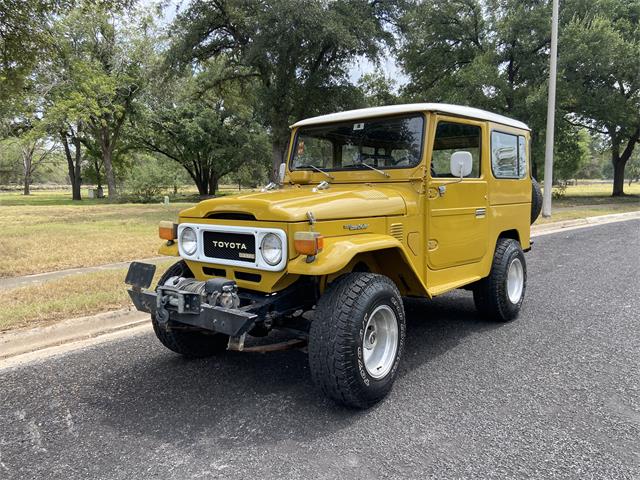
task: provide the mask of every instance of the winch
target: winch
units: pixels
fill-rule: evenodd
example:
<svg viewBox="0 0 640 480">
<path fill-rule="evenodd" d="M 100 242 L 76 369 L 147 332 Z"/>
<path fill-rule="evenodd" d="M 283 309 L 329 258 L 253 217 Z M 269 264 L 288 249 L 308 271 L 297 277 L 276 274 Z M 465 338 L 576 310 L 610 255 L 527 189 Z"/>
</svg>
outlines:
<svg viewBox="0 0 640 480">
<path fill-rule="evenodd" d="M 205 281 L 201 281 L 190 278 L 175 276 L 169 278 L 163 285 L 179 290 L 199 294 L 202 302 L 214 306 L 218 306 L 229 309 L 237 308 L 240 304 L 240 299 L 237 293 L 237 286 L 235 281 L 223 278 L 216 278 Z"/>
</svg>

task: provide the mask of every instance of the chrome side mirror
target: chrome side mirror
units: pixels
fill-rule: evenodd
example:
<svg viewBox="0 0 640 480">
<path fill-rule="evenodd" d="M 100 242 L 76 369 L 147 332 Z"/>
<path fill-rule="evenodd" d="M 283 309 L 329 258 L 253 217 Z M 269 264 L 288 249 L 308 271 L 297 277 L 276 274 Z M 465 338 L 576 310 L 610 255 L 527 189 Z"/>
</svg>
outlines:
<svg viewBox="0 0 640 480">
<path fill-rule="evenodd" d="M 278 182 L 279 184 L 283 184 L 286 170 L 286 162 L 285 164 L 284 162 L 280 164 L 278 174 Z"/>
<path fill-rule="evenodd" d="M 461 178 L 461 179 L 467 176 L 471 173 L 472 169 L 472 165 L 473 161 L 471 153 L 466 151 L 456 151 L 451 155 L 450 162 L 450 171 L 452 176 Z"/>
</svg>

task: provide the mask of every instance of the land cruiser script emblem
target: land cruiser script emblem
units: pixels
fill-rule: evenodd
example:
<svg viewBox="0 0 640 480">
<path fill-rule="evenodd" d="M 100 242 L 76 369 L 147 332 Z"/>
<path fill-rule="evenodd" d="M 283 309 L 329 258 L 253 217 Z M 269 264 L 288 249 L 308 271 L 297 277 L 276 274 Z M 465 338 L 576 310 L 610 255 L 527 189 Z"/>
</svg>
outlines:
<svg viewBox="0 0 640 480">
<path fill-rule="evenodd" d="M 363 223 L 361 224 L 347 224 L 343 225 L 343 228 L 347 230 L 361 230 L 366 229 L 368 228 L 368 224 Z"/>
<path fill-rule="evenodd" d="M 239 250 L 247 250 L 246 244 L 237 242 L 235 242 L 212 241 L 213 247 L 225 248 L 229 248 Z"/>
</svg>

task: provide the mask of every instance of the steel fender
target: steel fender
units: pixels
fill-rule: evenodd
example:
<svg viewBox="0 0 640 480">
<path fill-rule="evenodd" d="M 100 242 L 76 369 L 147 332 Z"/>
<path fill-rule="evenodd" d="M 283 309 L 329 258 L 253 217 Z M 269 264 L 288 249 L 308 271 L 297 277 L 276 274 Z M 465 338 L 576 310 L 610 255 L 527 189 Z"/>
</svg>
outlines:
<svg viewBox="0 0 640 480">
<path fill-rule="evenodd" d="M 307 263 L 307 256 L 301 255 L 289 262 L 288 272 L 293 274 L 308 275 L 327 275 L 335 273 L 346 267 L 353 257 L 360 253 L 390 249 L 398 249 L 402 254 L 407 265 L 414 269 L 409 261 L 402 245 L 398 240 L 390 236 L 381 234 L 362 234 L 349 236 L 325 238 L 325 248 L 312 263 Z"/>
<path fill-rule="evenodd" d="M 162 243 L 158 250 L 158 254 L 162 255 L 171 256 L 179 256 L 178 246 L 177 242 L 173 242 L 171 245 L 167 245 L 166 241 Z"/>
</svg>

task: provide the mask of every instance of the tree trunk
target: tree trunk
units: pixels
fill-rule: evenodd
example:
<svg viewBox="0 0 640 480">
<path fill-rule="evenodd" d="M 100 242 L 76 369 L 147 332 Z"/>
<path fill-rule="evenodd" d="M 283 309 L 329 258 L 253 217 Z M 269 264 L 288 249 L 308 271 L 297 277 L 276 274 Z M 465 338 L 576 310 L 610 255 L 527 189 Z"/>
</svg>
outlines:
<svg viewBox="0 0 640 480">
<path fill-rule="evenodd" d="M 97 158 L 94 157 L 94 167 L 96 172 L 96 176 L 97 188 L 100 189 L 102 188 L 102 178 L 100 172 L 100 166 Z"/>
<path fill-rule="evenodd" d="M 274 182 L 278 182 L 278 177 L 280 165 L 284 160 L 284 158 L 286 151 L 286 147 L 287 143 L 280 140 L 274 139 L 272 145 L 272 165 L 271 180 Z"/>
<path fill-rule="evenodd" d="M 79 136 L 81 131 L 81 126 L 79 125 L 77 129 L 77 135 L 73 139 L 75 150 L 74 180 L 72 187 L 72 196 L 73 200 L 81 201 L 81 187 L 82 181 L 81 170 L 82 158 L 81 141 Z"/>
<path fill-rule="evenodd" d="M 80 140 L 74 136 L 72 142 L 73 140 L 75 151 L 75 163 L 71 153 L 66 132 L 60 132 L 60 135 L 64 149 L 66 160 L 67 158 L 68 173 L 72 188 L 72 200 L 81 200 L 81 159 Z"/>
<path fill-rule="evenodd" d="M 614 173 L 612 197 L 624 196 L 624 176 L 626 165 L 632 154 L 636 145 L 640 139 L 640 127 L 638 127 L 631 135 L 624 150 L 620 154 L 620 142 L 616 136 L 612 136 L 612 161 Z"/>
<path fill-rule="evenodd" d="M 619 156 L 613 156 L 612 159 L 614 176 L 613 181 L 613 191 L 612 196 L 615 197 L 624 195 L 624 176 L 626 161 L 622 161 Z"/>
<path fill-rule="evenodd" d="M 207 182 L 200 178 L 196 176 L 192 177 L 197 187 L 200 197 L 204 197 L 208 195 L 208 186 Z"/>
<path fill-rule="evenodd" d="M 118 195 L 112 161 L 112 151 L 108 148 L 103 151 L 103 162 L 105 170 L 105 174 L 108 190 L 108 196 L 109 200 L 114 200 L 118 198 Z"/>
<path fill-rule="evenodd" d="M 35 148 L 26 147 L 22 149 L 23 171 L 24 182 L 23 195 L 30 195 L 30 187 L 32 171 L 33 152 Z"/>
<path fill-rule="evenodd" d="M 215 196 L 216 192 L 218 189 L 218 184 L 219 180 L 217 176 L 212 174 L 211 173 L 209 180 L 208 190 L 209 195 Z"/>
<path fill-rule="evenodd" d="M 26 195 L 30 195 L 30 189 L 31 177 L 29 173 L 26 173 L 24 177 L 24 185 L 23 194 Z"/>
</svg>

